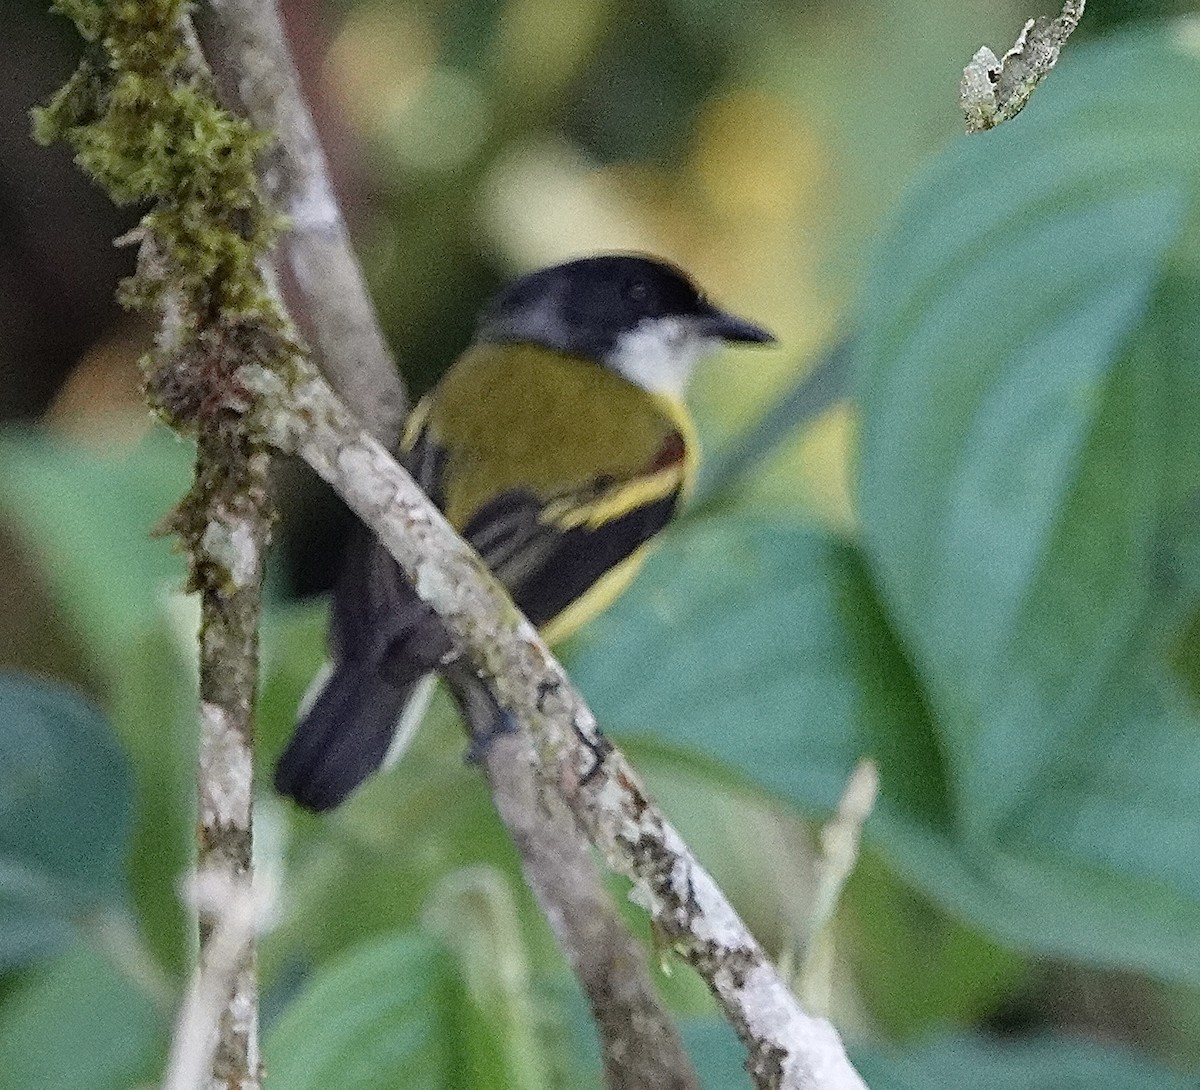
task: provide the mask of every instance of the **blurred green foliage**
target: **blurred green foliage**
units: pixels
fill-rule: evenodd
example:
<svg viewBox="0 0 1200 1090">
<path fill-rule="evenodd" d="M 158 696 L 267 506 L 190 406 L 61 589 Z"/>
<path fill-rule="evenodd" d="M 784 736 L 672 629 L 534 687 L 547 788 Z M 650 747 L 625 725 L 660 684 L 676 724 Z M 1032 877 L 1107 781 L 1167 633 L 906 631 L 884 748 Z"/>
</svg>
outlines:
<svg viewBox="0 0 1200 1090">
<path fill-rule="evenodd" d="M 1025 14 L 1014 5 L 667 3 L 500 1 L 469 4 L 346 4 L 334 10 L 325 76 L 364 146 L 373 198 L 358 227 L 383 312 L 419 388 L 455 353 L 496 271 L 598 246 L 647 245 L 679 259 L 732 305 L 776 325 L 798 355 L 759 368 L 729 359 L 704 373 L 696 401 L 709 447 L 758 450 L 752 467 L 714 479 L 704 505 L 674 528 L 631 592 L 565 650 L 572 675 L 767 947 L 794 967 L 804 960 L 820 825 L 862 756 L 879 763 L 882 793 L 838 918 L 831 1007 L 872 1087 L 1177 1088 L 1196 1083 L 1166 1068 L 1200 1061 L 1186 1030 L 1200 1019 L 1200 441 L 1200 219 L 1200 23 L 1176 21 L 1074 44 L 1021 118 L 982 138 L 951 140 L 958 69 L 980 43 L 1009 41 Z M 169 994 L 183 988 L 191 956 L 190 921 L 176 894 L 193 831 L 193 609 L 178 596 L 183 562 L 146 532 L 185 488 L 190 452 L 158 434 L 106 454 L 47 435 L 11 432 L 0 439 L 0 518 L 24 549 L 82 663 L 107 717 L 65 689 L 12 677 L 0 686 L 0 1058 L 11 1085 L 120 1087 L 155 1078 L 166 1050 Z M 269 1086 L 598 1086 L 584 1005 L 532 900 L 443 699 L 403 763 L 325 819 L 292 812 L 260 787 L 256 852 L 284 876 L 280 921 L 261 946 Z M 274 585 L 265 635 L 258 752 L 269 768 L 323 652 L 323 606 L 288 602 Z M 662 983 L 709 1088 L 746 1087 L 738 1045 L 691 972 L 677 967 Z M 775 398 L 837 322 L 853 332 L 854 381 L 848 402 L 811 419 L 812 398 Z M 1100 1046 L 1060 1033 L 1090 1012 L 1056 1006 L 1038 979 L 1065 963 L 1139 1014 L 1086 1028 L 1136 1047 Z M 773 447 L 744 430 L 771 403 L 795 406 L 791 430 L 769 416 Z M 1093 0 L 1084 28 L 1129 22 L 1134 6 Z M 28 646 L 11 661 L 34 670 L 64 653 Z"/>
<path fill-rule="evenodd" d="M 962 144 L 939 159 L 911 192 L 886 238 L 865 291 L 862 310 L 860 495 L 864 545 L 884 600 L 924 685 L 952 787 L 952 821 L 989 900 L 1048 951 L 1187 977 L 1200 965 L 1200 885 L 1197 722 L 1164 654 L 1195 611 L 1195 540 L 1189 517 L 1200 476 L 1192 421 L 1198 408 L 1195 226 L 1200 163 L 1190 132 L 1197 107 L 1194 52 L 1187 37 L 1135 32 L 1102 48 L 1102 65 L 1080 63 L 1051 93 L 1030 125 L 1007 128 L 986 145 Z"/>
<path fill-rule="evenodd" d="M 74 925 L 125 908 L 124 862 L 131 824 L 132 791 L 126 762 L 106 723 L 94 709 L 62 687 L 43 685 L 15 674 L 0 673 L 0 823 L 0 970 L 67 948 L 75 938 Z"/>
</svg>

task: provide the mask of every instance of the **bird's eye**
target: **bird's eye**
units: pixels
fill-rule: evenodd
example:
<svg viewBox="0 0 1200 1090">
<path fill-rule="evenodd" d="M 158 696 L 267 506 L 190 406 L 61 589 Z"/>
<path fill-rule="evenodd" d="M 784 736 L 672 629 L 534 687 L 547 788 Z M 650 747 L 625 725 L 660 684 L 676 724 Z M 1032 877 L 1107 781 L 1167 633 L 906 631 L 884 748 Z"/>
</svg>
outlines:
<svg viewBox="0 0 1200 1090">
<path fill-rule="evenodd" d="M 639 280 L 634 280 L 625 285 L 624 293 L 627 300 L 633 303 L 639 304 L 643 304 L 647 302 L 649 298 L 649 288 L 645 281 Z"/>
</svg>

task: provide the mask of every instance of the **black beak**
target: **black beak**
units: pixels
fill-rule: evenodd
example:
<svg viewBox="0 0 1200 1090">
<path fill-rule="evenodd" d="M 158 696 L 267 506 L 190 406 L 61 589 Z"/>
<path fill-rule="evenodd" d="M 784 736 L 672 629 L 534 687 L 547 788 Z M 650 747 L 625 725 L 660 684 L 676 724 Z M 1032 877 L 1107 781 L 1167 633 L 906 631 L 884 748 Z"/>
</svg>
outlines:
<svg viewBox="0 0 1200 1090">
<path fill-rule="evenodd" d="M 776 340 L 775 336 L 769 331 L 746 320 L 723 311 L 706 302 L 699 318 L 699 329 L 702 335 L 733 343 L 748 343 L 773 344 Z"/>
</svg>

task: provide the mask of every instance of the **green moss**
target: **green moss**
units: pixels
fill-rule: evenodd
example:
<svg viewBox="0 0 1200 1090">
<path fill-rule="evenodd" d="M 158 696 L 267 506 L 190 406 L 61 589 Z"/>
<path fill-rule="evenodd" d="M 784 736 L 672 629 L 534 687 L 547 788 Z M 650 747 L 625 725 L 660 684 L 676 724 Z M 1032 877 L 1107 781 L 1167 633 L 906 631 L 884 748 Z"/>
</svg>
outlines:
<svg viewBox="0 0 1200 1090">
<path fill-rule="evenodd" d="M 73 21 L 84 38 L 89 41 L 94 41 L 101 34 L 103 5 L 95 0 L 56 0 L 51 9 L 57 11 Z"/>
<path fill-rule="evenodd" d="M 122 299 L 135 306 L 153 306 L 167 286 L 183 304 L 185 316 L 199 332 L 218 312 L 226 317 L 257 317 L 282 330 L 284 322 L 265 290 L 256 264 L 271 246 L 281 225 L 261 196 L 254 164 L 267 139 L 219 105 L 206 73 L 198 70 L 179 32 L 184 0 L 56 0 L 55 9 L 72 19 L 90 46 L 76 73 L 33 117 L 35 138 L 45 143 L 63 139 L 73 147 L 78 164 L 120 204 L 150 205 L 142 224 L 162 258 L 123 286 Z"/>
</svg>

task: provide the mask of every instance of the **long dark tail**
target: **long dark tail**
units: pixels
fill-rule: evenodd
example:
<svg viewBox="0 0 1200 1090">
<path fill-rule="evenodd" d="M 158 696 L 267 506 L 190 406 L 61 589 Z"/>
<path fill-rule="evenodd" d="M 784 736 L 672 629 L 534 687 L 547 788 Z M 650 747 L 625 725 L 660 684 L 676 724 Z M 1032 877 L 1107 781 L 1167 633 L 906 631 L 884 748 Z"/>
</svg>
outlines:
<svg viewBox="0 0 1200 1090">
<path fill-rule="evenodd" d="M 325 811 L 339 804 L 382 764 L 391 744 L 403 710 L 422 680 L 420 676 L 401 683 L 381 676 L 375 669 L 363 663 L 339 662 L 298 725 L 277 766 L 274 779 L 275 789 L 312 811 Z"/>
</svg>

